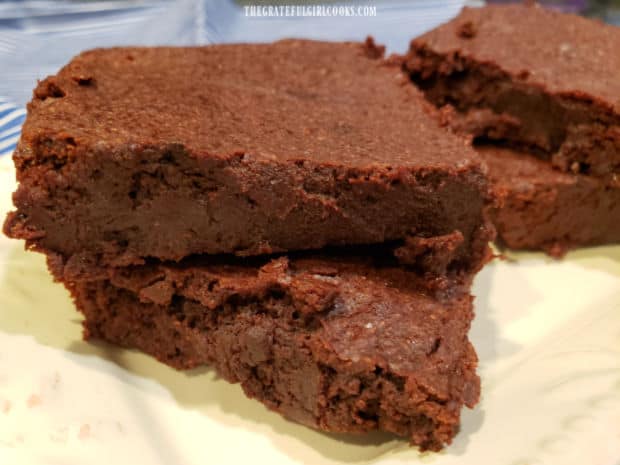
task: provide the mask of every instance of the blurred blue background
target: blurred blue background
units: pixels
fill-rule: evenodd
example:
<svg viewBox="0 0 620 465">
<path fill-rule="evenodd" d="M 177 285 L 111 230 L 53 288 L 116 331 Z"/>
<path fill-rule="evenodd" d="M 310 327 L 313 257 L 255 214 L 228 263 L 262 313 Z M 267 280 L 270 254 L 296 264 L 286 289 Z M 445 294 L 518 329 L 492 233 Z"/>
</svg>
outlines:
<svg viewBox="0 0 620 465">
<path fill-rule="evenodd" d="M 269 41 L 285 37 L 302 37 L 330 40 L 363 40 L 369 33 L 387 47 L 389 52 L 404 52 L 411 38 L 432 28 L 456 15 L 464 4 L 481 5 L 483 0 L 383 0 L 331 1 L 265 0 L 88 0 L 25 0 L 21 1 L 0 1 L 0 154 L 9 152 L 15 142 L 25 113 L 23 109 L 37 80 L 54 73 L 74 55 L 87 48 L 121 45 L 188 45 L 230 42 Z M 246 17 L 244 5 L 309 4 L 307 3 L 365 6 L 376 6 L 376 16 L 340 17 Z M 549 0 L 542 2 L 561 9 L 600 17 L 605 20 L 620 24 L 620 0 Z"/>
<path fill-rule="evenodd" d="M 466 0 L 389 0 L 342 2 L 337 4 L 371 5 L 377 7 L 377 15 L 373 17 L 285 17 L 245 17 L 244 4 L 259 4 L 260 0 L 246 2 L 229 0 L 134 0 L 78 1 L 60 0 L 52 1 L 31 0 L 22 2 L 13 1 L 0 3 L 0 95 L 21 106 L 27 102 L 36 79 L 53 73 L 73 56 L 82 50 L 95 47 L 118 45 L 184 45 L 229 42 L 268 41 L 292 36 L 331 40 L 362 40 L 370 33 L 393 51 L 403 51 L 412 37 L 431 28 L 457 14 Z M 279 1 L 265 2 L 274 5 Z M 281 3 L 293 4 L 295 0 Z"/>
</svg>

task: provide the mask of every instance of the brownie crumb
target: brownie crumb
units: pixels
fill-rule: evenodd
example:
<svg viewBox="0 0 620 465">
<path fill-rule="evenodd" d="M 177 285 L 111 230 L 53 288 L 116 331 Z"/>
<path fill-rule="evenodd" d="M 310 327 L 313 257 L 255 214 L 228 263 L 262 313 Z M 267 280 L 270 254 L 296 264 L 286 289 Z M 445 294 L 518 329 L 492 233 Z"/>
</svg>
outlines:
<svg viewBox="0 0 620 465">
<path fill-rule="evenodd" d="M 83 86 L 89 86 L 94 84 L 94 79 L 92 76 L 76 75 L 77 76 L 72 76 L 72 78 L 78 85 Z"/>
<path fill-rule="evenodd" d="M 476 36 L 477 32 L 477 28 L 475 24 L 471 21 L 467 21 L 460 25 L 460 26 L 457 30 L 457 35 L 464 39 L 470 39 Z"/>
<path fill-rule="evenodd" d="M 365 55 L 369 58 L 374 59 L 379 59 L 383 57 L 385 52 L 385 46 L 379 45 L 376 44 L 372 36 L 368 36 L 365 41 L 364 48 Z"/>
<path fill-rule="evenodd" d="M 61 98 L 66 96 L 66 92 L 62 89 L 50 78 L 47 78 L 40 82 L 34 91 L 34 98 L 41 100 L 45 100 L 48 98 Z"/>
<path fill-rule="evenodd" d="M 530 71 L 528 70 L 522 70 L 517 74 L 517 78 L 523 80 L 527 79 L 530 75 Z"/>
</svg>

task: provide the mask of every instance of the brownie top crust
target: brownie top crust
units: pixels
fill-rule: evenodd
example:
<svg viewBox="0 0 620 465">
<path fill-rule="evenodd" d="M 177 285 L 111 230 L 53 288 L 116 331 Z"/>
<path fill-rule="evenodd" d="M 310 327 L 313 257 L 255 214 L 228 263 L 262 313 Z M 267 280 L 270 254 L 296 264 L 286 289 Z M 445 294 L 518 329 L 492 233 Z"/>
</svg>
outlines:
<svg viewBox="0 0 620 465">
<path fill-rule="evenodd" d="M 23 129 L 22 140 L 16 158 L 33 157 L 32 150 L 42 144 L 64 143 L 70 155 L 79 156 L 90 152 L 102 156 L 165 144 L 180 144 L 195 157 L 247 157 L 278 163 L 303 161 L 359 167 L 381 166 L 467 167 L 477 155 L 458 138 L 447 135 L 429 115 L 434 110 L 401 72 L 398 65 L 382 59 L 383 49 L 369 40 L 365 43 L 334 43 L 300 40 L 285 40 L 271 44 L 222 45 L 188 48 L 118 48 L 87 51 L 76 57 L 57 74 L 40 82 L 29 105 L 29 115 Z"/>
<path fill-rule="evenodd" d="M 539 86 L 551 93 L 583 100 L 593 100 L 616 114 L 620 114 L 620 52 L 620 28 L 594 20 L 546 9 L 538 5 L 494 5 L 481 8 L 464 8 L 457 18 L 413 40 L 411 46 L 421 47 L 425 46 L 439 54 L 457 53 L 465 58 L 470 58 L 478 62 L 496 66 L 505 72 L 520 79 L 526 84 Z"/>
</svg>

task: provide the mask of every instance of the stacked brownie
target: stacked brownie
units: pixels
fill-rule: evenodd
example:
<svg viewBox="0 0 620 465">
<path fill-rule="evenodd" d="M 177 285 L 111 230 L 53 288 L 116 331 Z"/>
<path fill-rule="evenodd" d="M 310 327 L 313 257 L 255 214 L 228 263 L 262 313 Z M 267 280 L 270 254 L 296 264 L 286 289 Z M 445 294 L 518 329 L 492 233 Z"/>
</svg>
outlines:
<svg viewBox="0 0 620 465">
<path fill-rule="evenodd" d="M 620 29 L 591 20 L 546 9 L 536 5 L 503 5 L 480 8 L 465 8 L 457 18 L 412 41 L 404 66 L 429 100 L 438 106 L 449 106 L 454 110 L 449 114 L 452 127 L 459 132 L 472 135 L 476 144 L 493 146 L 483 150 L 500 202 L 494 217 L 499 236 L 507 246 L 517 249 L 543 249 L 554 255 L 562 255 L 566 250 L 577 246 L 620 241 L 620 52 Z"/>
<path fill-rule="evenodd" d="M 85 318 L 85 335 L 142 350 L 179 369 L 211 364 L 227 380 L 240 383 L 246 393 L 291 419 L 326 431 L 359 432 L 380 429 L 402 435 L 423 448 L 439 449 L 456 434 L 462 405 L 473 406 L 480 396 L 475 354 L 466 336 L 474 313 L 469 289 L 472 278 L 489 257 L 488 241 L 494 237 L 486 213 L 490 198 L 483 161 L 464 139 L 441 128 L 435 108 L 410 84 L 398 61 L 383 60 L 383 50 L 373 44 L 335 43 L 289 40 L 267 45 L 229 45 L 194 48 L 122 48 L 85 52 L 36 87 L 14 160 L 20 185 L 14 196 L 16 211 L 7 216 L 5 234 L 25 240 L 28 248 L 46 253 L 51 273 L 69 289 Z"/>
</svg>

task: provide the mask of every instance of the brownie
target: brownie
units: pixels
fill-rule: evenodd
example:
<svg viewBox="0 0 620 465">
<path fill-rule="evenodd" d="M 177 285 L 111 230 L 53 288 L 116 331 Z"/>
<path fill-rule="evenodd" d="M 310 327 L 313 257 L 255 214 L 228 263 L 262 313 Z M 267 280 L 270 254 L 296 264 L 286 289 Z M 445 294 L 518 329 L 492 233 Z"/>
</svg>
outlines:
<svg viewBox="0 0 620 465">
<path fill-rule="evenodd" d="M 122 48 L 93 50 L 80 54 L 55 75 L 38 83 L 14 158 L 20 185 L 13 198 L 17 208 L 6 220 L 3 231 L 11 237 L 25 239 L 28 248 L 61 256 L 69 273 L 78 274 L 97 267 L 138 265 L 150 258 L 176 261 L 194 254 L 231 254 L 246 256 L 341 245 L 391 243 L 409 266 L 423 268 L 426 264 L 458 274 L 477 270 L 487 258 L 487 244 L 493 235 L 484 213 L 489 188 L 479 158 L 461 137 L 447 135 L 435 120 L 436 111 L 412 85 L 398 64 L 382 59 L 383 50 L 370 40 L 363 44 L 286 40 L 271 44 L 223 45 L 189 48 Z"/>
<path fill-rule="evenodd" d="M 370 258 L 310 255 L 295 257 L 213 260 L 194 258 L 175 264 L 155 263 L 121 269 L 109 268 L 106 279 L 80 281 L 67 284 L 80 311 L 85 315 L 85 338 L 101 339 L 130 348 L 137 348 L 180 370 L 210 364 L 226 380 L 241 384 L 246 394 L 290 419 L 317 429 L 333 432 L 360 433 L 378 429 L 404 436 L 423 449 L 437 450 L 449 443 L 458 430 L 461 406 L 474 406 L 479 398 L 479 379 L 475 372 L 478 358 L 466 336 L 473 316 L 471 296 L 462 288 L 455 287 L 441 297 L 428 295 L 419 275 L 398 267 L 376 263 Z"/>
<path fill-rule="evenodd" d="M 615 187 L 590 176 L 564 173 L 554 169 L 546 162 L 510 149 L 490 146 L 484 146 L 477 149 L 489 165 L 489 174 L 498 198 L 498 206 L 492 213 L 500 242 L 513 249 L 543 250 L 554 256 L 562 256 L 567 250 L 580 246 L 610 243 L 620 243 L 620 187 Z"/>
<path fill-rule="evenodd" d="M 413 40 L 403 66 L 435 105 L 452 104 L 460 113 L 462 127 L 466 127 L 476 138 L 484 140 L 499 140 L 535 154 L 563 171 L 594 176 L 620 184 L 620 103 L 620 28 L 589 19 L 544 8 L 538 5 L 494 5 L 481 8 L 465 8 L 457 18 Z"/>
</svg>

